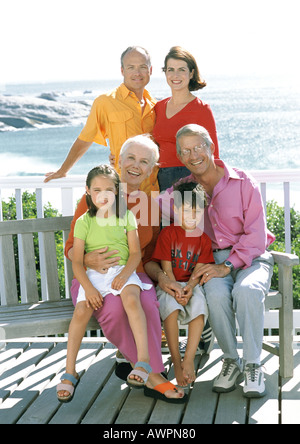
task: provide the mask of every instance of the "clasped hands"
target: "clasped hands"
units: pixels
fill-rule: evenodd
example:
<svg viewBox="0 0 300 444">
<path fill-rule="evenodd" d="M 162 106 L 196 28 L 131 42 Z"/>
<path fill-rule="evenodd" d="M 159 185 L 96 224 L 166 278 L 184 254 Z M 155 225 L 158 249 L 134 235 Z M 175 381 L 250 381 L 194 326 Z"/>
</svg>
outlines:
<svg viewBox="0 0 300 444">
<path fill-rule="evenodd" d="M 178 283 L 177 282 L 172 280 L 168 277 L 164 275 L 164 279 L 163 283 L 159 282 L 160 287 L 166 292 L 176 299 L 176 300 L 180 305 L 185 306 L 186 306 L 193 294 L 193 286 L 188 283 L 183 287 Z"/>
<path fill-rule="evenodd" d="M 184 306 L 187 304 L 193 293 L 193 288 L 198 284 L 201 286 L 206 283 L 213 278 L 222 278 L 226 276 L 230 273 L 230 269 L 223 264 L 197 264 L 197 269 L 193 271 L 189 281 L 185 287 L 181 287 L 177 282 L 172 280 L 167 276 L 163 273 L 159 273 L 159 286 L 166 292 L 172 296 L 176 299 L 178 303 Z"/>
</svg>

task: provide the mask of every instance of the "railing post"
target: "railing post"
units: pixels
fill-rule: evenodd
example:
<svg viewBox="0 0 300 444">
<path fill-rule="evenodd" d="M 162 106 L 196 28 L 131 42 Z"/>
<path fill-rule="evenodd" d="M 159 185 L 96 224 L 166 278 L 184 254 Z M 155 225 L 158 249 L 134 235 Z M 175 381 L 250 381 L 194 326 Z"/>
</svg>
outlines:
<svg viewBox="0 0 300 444">
<path fill-rule="evenodd" d="M 61 188 L 62 211 L 62 216 L 71 216 L 74 214 L 73 203 L 73 189 L 71 188 Z M 67 264 L 68 260 L 65 256 L 64 258 L 65 280 L 65 287 L 66 297 L 70 296 L 70 290 L 72 282 L 72 278 L 67 272 L 68 266 Z M 65 233 L 63 233 L 63 242 L 64 246 L 67 240 Z"/>
<path fill-rule="evenodd" d="M 267 213 L 267 207 L 266 190 L 266 184 L 265 182 L 261 182 L 260 187 L 262 198 L 263 203 L 265 212 L 266 215 Z"/>
<path fill-rule="evenodd" d="M 71 216 L 74 214 L 73 205 L 73 190 L 72 188 L 68 188 L 64 187 L 66 188 L 61 188 L 62 209 L 62 215 L 65 216 Z"/>
<path fill-rule="evenodd" d="M 47 274 L 46 272 L 45 257 L 46 251 L 45 253 L 44 239 L 42 234 L 38 232 L 39 255 L 41 276 L 45 276 L 41 281 L 41 286 L 42 300 L 45 301 L 49 299 L 48 296 Z M 43 197 L 43 188 L 37 188 L 36 191 L 37 218 L 44 218 Z"/>
<path fill-rule="evenodd" d="M 21 235 L 18 235 L 18 245 L 19 267 L 20 284 L 21 296 L 21 301 L 24 302 L 27 300 L 27 290 L 25 285 L 24 272 L 24 259 L 23 248 L 21 239 Z M 22 220 L 23 218 L 22 194 L 22 188 L 17 188 L 19 189 L 15 189 L 16 211 L 16 216 L 17 220 Z"/>
<path fill-rule="evenodd" d="M 3 221 L 3 215 L 2 204 L 2 200 L 1 187 L 0 190 L 0 221 Z"/>
<path fill-rule="evenodd" d="M 288 182 L 284 182 L 284 203 L 285 223 L 285 248 L 287 253 L 291 253 L 291 227 L 290 206 L 290 183 Z"/>
</svg>

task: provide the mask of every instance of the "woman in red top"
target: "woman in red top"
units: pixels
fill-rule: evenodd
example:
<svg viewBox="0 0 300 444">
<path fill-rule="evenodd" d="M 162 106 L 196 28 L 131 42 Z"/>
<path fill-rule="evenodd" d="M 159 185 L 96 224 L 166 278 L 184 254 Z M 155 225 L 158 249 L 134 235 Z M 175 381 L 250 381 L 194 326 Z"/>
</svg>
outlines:
<svg viewBox="0 0 300 444">
<path fill-rule="evenodd" d="M 195 123 L 206 128 L 210 135 L 215 146 L 215 150 L 214 154 L 215 158 L 219 158 L 219 151 L 215 121 L 210 106 L 202 102 L 199 98 L 194 96 L 190 91 L 196 91 L 206 86 L 206 82 L 201 78 L 197 64 L 193 56 L 188 51 L 178 46 L 171 48 L 165 59 L 163 71 L 165 72 L 167 82 L 171 89 L 172 96 L 158 102 L 155 107 L 156 115 L 156 122 L 153 131 L 154 140 L 158 143 L 160 151 L 160 168 L 158 176 L 160 191 L 163 191 L 174 183 L 180 178 L 189 175 L 190 171 L 181 163 L 176 154 L 176 134 L 178 130 L 187 124 Z"/>
</svg>

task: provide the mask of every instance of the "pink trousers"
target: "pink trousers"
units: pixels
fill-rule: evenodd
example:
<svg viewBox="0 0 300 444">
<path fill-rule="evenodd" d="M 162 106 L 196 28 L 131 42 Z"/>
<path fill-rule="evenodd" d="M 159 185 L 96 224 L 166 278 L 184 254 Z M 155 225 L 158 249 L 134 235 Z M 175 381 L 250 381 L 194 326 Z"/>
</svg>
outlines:
<svg viewBox="0 0 300 444">
<path fill-rule="evenodd" d="M 129 323 L 127 315 L 125 311 L 120 297 L 109 294 L 104 297 L 104 302 L 102 307 L 94 312 L 94 316 L 97 320 L 105 336 L 110 342 L 116 346 L 127 360 L 133 363 L 137 363 L 137 351 L 133 335 Z M 159 373 L 164 371 L 164 366 L 162 361 L 161 348 L 161 324 L 159 312 L 159 306 L 154 285 L 150 290 L 141 291 L 141 303 L 145 313 L 147 321 L 148 344 L 150 360 L 150 364 L 154 373 Z M 79 282 L 75 279 L 73 279 L 71 289 L 71 295 L 74 306 L 78 298 Z M 149 277 L 144 273 L 137 273 L 143 283 L 153 284 Z"/>
</svg>

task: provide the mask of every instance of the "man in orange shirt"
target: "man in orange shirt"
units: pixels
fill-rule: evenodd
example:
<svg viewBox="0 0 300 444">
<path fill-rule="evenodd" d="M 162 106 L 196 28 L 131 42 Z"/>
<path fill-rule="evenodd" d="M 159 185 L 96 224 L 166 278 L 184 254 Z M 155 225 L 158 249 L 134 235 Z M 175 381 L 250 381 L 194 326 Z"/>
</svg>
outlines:
<svg viewBox="0 0 300 444">
<path fill-rule="evenodd" d="M 152 72 L 151 60 L 147 51 L 141 47 L 128 47 L 121 56 L 121 70 L 124 80 L 122 84 L 110 93 L 104 94 L 95 99 L 85 126 L 71 148 L 64 162 L 57 172 L 46 173 L 45 182 L 65 176 L 72 167 L 85 153 L 94 142 L 106 146 L 108 138 L 111 153 L 117 171 L 119 172 L 119 154 L 122 144 L 129 138 L 139 134 L 151 133 L 155 122 L 155 115 L 154 108 L 156 101 L 144 88 L 149 83 Z M 157 168 L 143 184 L 141 189 L 150 194 L 151 190 L 158 190 L 157 178 Z"/>
</svg>

